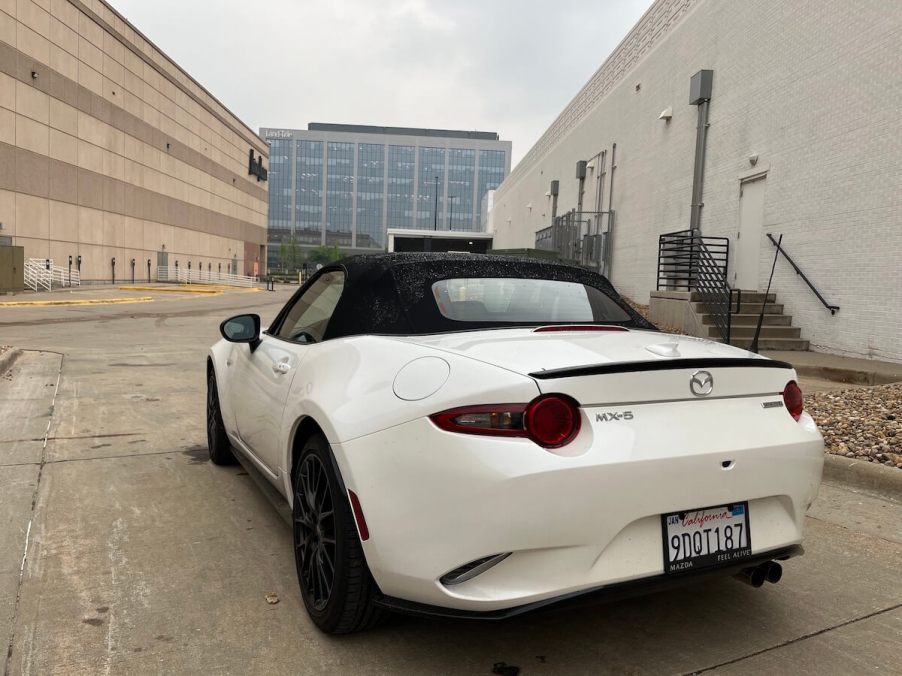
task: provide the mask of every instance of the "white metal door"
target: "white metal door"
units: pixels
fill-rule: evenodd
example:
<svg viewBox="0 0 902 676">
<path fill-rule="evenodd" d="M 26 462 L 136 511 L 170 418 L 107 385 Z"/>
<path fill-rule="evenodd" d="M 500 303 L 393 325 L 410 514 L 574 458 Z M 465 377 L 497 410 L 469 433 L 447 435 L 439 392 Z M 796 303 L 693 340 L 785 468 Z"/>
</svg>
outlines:
<svg viewBox="0 0 902 676">
<path fill-rule="evenodd" d="M 734 288 L 757 291 L 759 286 L 759 267 L 763 233 L 765 177 L 761 176 L 741 183 L 739 218 L 739 227 L 736 243 L 736 253 L 734 259 Z"/>
</svg>

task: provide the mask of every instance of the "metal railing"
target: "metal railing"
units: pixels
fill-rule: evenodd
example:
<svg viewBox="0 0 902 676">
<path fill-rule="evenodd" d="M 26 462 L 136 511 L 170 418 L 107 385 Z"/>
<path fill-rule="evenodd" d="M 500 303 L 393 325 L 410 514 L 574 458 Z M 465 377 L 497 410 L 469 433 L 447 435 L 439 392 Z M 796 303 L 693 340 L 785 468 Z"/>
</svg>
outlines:
<svg viewBox="0 0 902 676">
<path fill-rule="evenodd" d="M 43 259 L 31 258 L 26 261 L 24 268 L 24 282 L 27 287 L 35 291 L 42 289 L 49 291 L 55 287 L 80 286 L 80 272 L 55 265 L 53 259 Z"/>
<path fill-rule="evenodd" d="M 729 344 L 731 340 L 732 298 L 732 290 L 726 279 L 726 264 L 721 262 L 709 249 L 703 241 L 698 241 L 695 276 L 695 289 L 698 293 L 700 300 L 712 318 L 715 325 L 718 329 L 723 342 Z M 700 240 L 705 239 L 696 235 L 695 239 Z"/>
<path fill-rule="evenodd" d="M 729 239 L 721 237 L 704 237 L 691 230 L 661 234 L 659 238 L 657 289 L 695 292 L 716 326 L 723 342 L 729 343 L 731 338 L 732 310 L 733 291 L 727 281 L 727 272 L 729 252 Z"/>
<path fill-rule="evenodd" d="M 702 246 L 707 251 L 706 261 L 721 270 L 722 277 L 726 281 L 729 255 L 729 239 L 724 237 L 703 237 L 689 230 L 660 234 L 658 258 L 657 290 L 690 291 L 696 289 L 699 259 Z"/>
<path fill-rule="evenodd" d="M 768 238 L 777 249 L 778 253 L 783 255 L 793 268 L 797 275 L 799 275 L 822 304 L 827 309 L 834 315 L 841 307 L 829 304 L 813 284 L 801 270 L 777 240 L 775 240 L 771 233 L 767 233 Z"/>
<path fill-rule="evenodd" d="M 605 275 L 609 275 L 611 258 L 611 239 L 613 231 L 614 211 L 590 212 L 572 210 L 555 218 L 552 225 L 537 231 L 535 235 L 535 249 L 557 252 L 562 259 L 576 261 L 581 265 L 597 271 Z"/>
<path fill-rule="evenodd" d="M 52 278 L 50 270 L 46 269 L 44 260 L 40 259 L 28 259 L 25 264 L 24 269 L 24 282 L 27 287 L 35 291 L 41 289 L 52 290 Z"/>
<path fill-rule="evenodd" d="M 231 286 L 250 287 L 256 286 L 260 281 L 258 277 L 233 274 L 199 268 L 190 269 L 186 266 L 157 266 L 157 282 L 173 282 L 191 284 L 218 284 Z"/>
</svg>

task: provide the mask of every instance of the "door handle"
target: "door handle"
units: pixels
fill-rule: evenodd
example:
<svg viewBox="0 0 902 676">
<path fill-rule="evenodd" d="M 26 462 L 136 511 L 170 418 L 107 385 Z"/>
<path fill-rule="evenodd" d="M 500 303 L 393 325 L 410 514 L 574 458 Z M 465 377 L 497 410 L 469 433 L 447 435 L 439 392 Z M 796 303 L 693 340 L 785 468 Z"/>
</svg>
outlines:
<svg viewBox="0 0 902 676">
<path fill-rule="evenodd" d="M 285 374 L 289 372 L 291 368 L 290 364 L 286 362 L 273 362 L 272 367 L 273 371 L 277 374 Z"/>
</svg>

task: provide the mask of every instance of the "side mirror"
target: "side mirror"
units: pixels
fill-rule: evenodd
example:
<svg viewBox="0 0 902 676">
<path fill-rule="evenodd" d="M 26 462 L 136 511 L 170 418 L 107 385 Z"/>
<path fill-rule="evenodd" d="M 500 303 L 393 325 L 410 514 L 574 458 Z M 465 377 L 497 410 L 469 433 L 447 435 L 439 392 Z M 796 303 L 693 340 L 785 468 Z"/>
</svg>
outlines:
<svg viewBox="0 0 902 676">
<path fill-rule="evenodd" d="M 252 352 L 255 350 L 260 341 L 260 333 L 261 323 L 260 316 L 256 314 L 246 314 L 235 316 L 225 320 L 220 325 L 220 332 L 224 339 L 230 342 L 237 343 L 249 343 Z"/>
</svg>

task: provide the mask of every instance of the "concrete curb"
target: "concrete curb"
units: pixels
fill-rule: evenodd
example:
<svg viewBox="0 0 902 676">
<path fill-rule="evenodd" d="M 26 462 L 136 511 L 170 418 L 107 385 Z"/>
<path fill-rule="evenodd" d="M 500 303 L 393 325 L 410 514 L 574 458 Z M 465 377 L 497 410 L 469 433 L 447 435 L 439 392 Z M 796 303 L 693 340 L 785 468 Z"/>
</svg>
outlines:
<svg viewBox="0 0 902 676">
<path fill-rule="evenodd" d="M 64 300 L 45 300 L 23 301 L 0 302 L 0 308 L 5 307 L 33 307 L 56 306 L 95 305 L 118 304 L 144 302 L 152 302 L 153 298 L 148 296 L 142 297 L 111 299 Z"/>
<path fill-rule="evenodd" d="M 843 484 L 897 501 L 902 501 L 902 470 L 867 461 L 862 459 L 826 454 L 823 474 L 824 480 Z"/>
<path fill-rule="evenodd" d="M 798 375 L 818 378 L 843 383 L 871 386 L 889 384 L 900 381 L 900 379 L 887 374 L 874 371 L 864 371 L 821 366 L 795 365 L 794 367 Z"/>
<path fill-rule="evenodd" d="M 0 375 L 5 374 L 13 365 L 22 353 L 17 348 L 13 348 L 0 355 Z"/>
<path fill-rule="evenodd" d="M 221 290 L 214 288 L 170 287 L 135 286 L 119 286 L 117 289 L 127 291 L 140 291 L 166 293 L 189 293 L 213 295 L 217 295 L 221 294 Z"/>
</svg>

